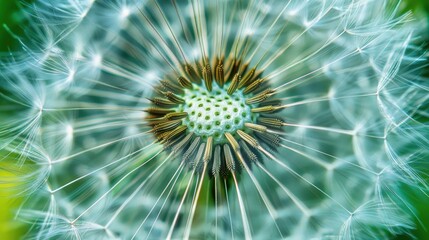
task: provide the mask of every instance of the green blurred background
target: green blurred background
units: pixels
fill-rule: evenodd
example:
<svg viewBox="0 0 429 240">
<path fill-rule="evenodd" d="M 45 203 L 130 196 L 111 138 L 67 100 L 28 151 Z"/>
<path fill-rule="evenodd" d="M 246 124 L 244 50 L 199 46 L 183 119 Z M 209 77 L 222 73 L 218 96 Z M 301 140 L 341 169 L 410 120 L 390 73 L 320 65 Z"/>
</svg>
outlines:
<svg viewBox="0 0 429 240">
<path fill-rule="evenodd" d="M 19 50 L 19 45 L 17 41 L 7 29 L 19 36 L 23 34 L 23 30 L 26 24 L 23 17 L 22 10 L 23 6 L 19 0 L 0 0 L 0 52 L 5 52 Z M 6 184 L 0 183 L 0 239 L 7 240 L 19 239 L 25 232 L 26 226 L 20 225 L 20 223 L 14 219 L 14 214 L 13 209 L 16 209 L 23 200 L 18 197 L 13 197 L 16 192 L 10 191 L 14 188 L 12 183 Z M 417 193 L 410 190 L 408 195 L 418 212 L 418 217 L 421 222 L 416 221 L 417 229 L 413 232 L 417 239 L 429 239 L 429 198 L 420 193 Z M 412 10 L 415 14 L 416 18 L 422 18 L 429 22 L 429 0 L 406 0 L 403 4 L 403 11 L 407 11 Z M 5 166 L 11 166 L 10 159 L 5 159 L 0 162 L 0 182 L 4 179 L 13 181 L 17 177 L 9 171 L 4 170 Z M 408 236 L 402 235 L 394 238 L 398 240 L 403 239 L 409 239 Z M 429 29 L 427 29 L 428 35 L 423 38 L 425 42 L 429 42 Z M 5 153 L 0 152 L 0 156 L 5 156 Z M 2 117 L 0 111 L 0 121 Z M 427 45 L 429 51 L 429 44 L 425 44 Z M 25 1 L 26 2 L 32 2 L 29 0 Z M 396 2 L 399 0 L 391 0 Z M 1 110 L 1 101 L 0 108 Z"/>
</svg>

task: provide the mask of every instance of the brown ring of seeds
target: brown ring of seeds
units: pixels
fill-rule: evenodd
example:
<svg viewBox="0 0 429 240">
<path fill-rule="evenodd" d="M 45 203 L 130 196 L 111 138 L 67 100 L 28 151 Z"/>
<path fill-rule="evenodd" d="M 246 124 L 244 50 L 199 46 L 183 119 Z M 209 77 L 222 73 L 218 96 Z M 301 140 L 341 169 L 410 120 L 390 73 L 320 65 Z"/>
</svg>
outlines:
<svg viewBox="0 0 429 240">
<path fill-rule="evenodd" d="M 246 164 L 261 160 L 262 153 L 258 150 L 264 146 L 268 148 L 278 145 L 281 137 L 269 129 L 278 129 L 285 125 L 283 120 L 275 116 L 274 113 L 284 108 L 282 106 L 272 105 L 267 100 L 276 95 L 276 91 L 269 88 L 268 79 L 262 77 L 262 72 L 255 67 L 249 68 L 249 63 L 244 63 L 240 58 L 232 58 L 228 59 L 216 58 L 212 69 L 208 60 L 202 61 L 195 66 L 188 63 L 181 67 L 183 75 L 177 76 L 166 76 L 157 87 L 156 94 L 149 99 L 152 106 L 144 110 L 147 114 L 145 121 L 152 128 L 151 132 L 160 144 L 164 144 L 165 149 L 175 154 L 194 171 L 199 172 L 207 163 L 208 175 L 226 177 L 231 173 L 235 173 Z M 225 142 L 216 142 L 212 135 L 199 135 L 187 127 L 184 123 L 191 113 L 183 111 L 183 107 L 186 102 L 183 94 L 187 91 L 191 91 L 196 87 L 200 88 L 204 87 L 211 94 L 213 89 L 213 84 L 225 89 L 229 95 L 240 90 L 245 98 L 245 103 L 250 106 L 253 122 L 246 122 L 242 128 L 234 132 L 224 132 Z M 194 69 L 201 69 L 200 73 Z"/>
</svg>

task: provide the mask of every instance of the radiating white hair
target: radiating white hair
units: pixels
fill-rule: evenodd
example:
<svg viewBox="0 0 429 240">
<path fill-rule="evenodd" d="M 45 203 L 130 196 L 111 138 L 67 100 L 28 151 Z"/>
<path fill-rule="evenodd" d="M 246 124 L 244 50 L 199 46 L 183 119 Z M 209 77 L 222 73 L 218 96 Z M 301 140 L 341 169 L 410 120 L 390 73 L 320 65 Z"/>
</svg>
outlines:
<svg viewBox="0 0 429 240">
<path fill-rule="evenodd" d="M 152 0 L 66 0 L 60 1 L 40 0 L 28 7 L 27 36 L 20 38 L 22 50 L 4 55 L 0 62 L 0 149 L 5 158 L 15 158 L 18 166 L 27 165 L 30 171 L 19 174 L 19 184 L 14 187 L 27 197 L 16 217 L 34 225 L 25 238 L 46 239 L 244 239 L 380 239 L 411 230 L 414 211 L 402 187 L 408 186 L 425 191 L 421 170 L 429 156 L 429 128 L 423 123 L 429 101 L 429 80 L 421 75 L 427 60 L 417 44 L 419 28 L 409 14 L 399 16 L 399 4 L 391 4 L 386 0 L 267 0 L 263 1 L 197 0 L 182 1 Z M 233 181 L 197 174 L 168 152 L 154 138 L 144 120 L 146 114 L 142 110 L 151 105 L 148 100 L 157 84 L 170 72 L 179 71 L 184 62 L 193 62 L 205 57 L 238 56 L 263 70 L 263 74 L 280 98 L 283 110 L 279 115 L 284 121 L 283 131 L 273 129 L 280 136 L 278 146 L 263 146 L 267 153 L 262 161 L 254 164 L 251 171 L 244 171 Z"/>
</svg>

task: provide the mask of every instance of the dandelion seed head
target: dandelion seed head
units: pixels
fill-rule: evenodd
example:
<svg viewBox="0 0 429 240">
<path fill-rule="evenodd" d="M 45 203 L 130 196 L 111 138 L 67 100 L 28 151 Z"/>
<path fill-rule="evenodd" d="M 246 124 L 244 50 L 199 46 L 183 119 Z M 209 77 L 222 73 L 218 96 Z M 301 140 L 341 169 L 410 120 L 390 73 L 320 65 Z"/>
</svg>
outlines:
<svg viewBox="0 0 429 240">
<path fill-rule="evenodd" d="M 426 78 L 421 75 L 426 59 L 414 43 L 418 30 L 407 15 L 399 16 L 397 7 L 384 0 L 256 1 L 216 1 L 194 0 L 188 2 L 151 0 L 139 1 L 117 0 L 107 2 L 66 0 L 61 2 L 38 0 L 29 9 L 28 37 L 21 37 L 22 51 L 3 55 L 0 61 L 0 110 L 5 117 L 0 119 L 0 150 L 16 160 L 17 166 L 29 165 L 31 170 L 20 177 L 20 191 L 31 197 L 17 213 L 17 218 L 34 224 L 27 236 L 39 239 L 60 238 L 83 239 L 252 239 L 364 239 L 387 238 L 410 230 L 413 213 L 400 185 L 426 190 L 418 168 L 428 155 L 427 126 L 421 122 L 428 99 Z"/>
<path fill-rule="evenodd" d="M 236 92 L 229 96 L 225 90 L 221 89 L 215 84 L 213 87 L 213 93 L 198 89 L 189 92 L 185 91 L 184 106 L 183 112 L 184 111 L 190 114 L 189 119 L 186 119 L 185 123 L 190 131 L 194 131 L 196 135 L 206 137 L 211 136 L 215 137 L 214 141 L 219 142 L 225 142 L 224 131 L 234 133 L 239 129 L 243 128 L 245 122 L 252 122 L 250 108 L 245 106 L 245 102 L 242 95 Z M 185 96 L 191 96 L 190 98 Z M 213 100 L 216 103 L 212 103 Z"/>
</svg>

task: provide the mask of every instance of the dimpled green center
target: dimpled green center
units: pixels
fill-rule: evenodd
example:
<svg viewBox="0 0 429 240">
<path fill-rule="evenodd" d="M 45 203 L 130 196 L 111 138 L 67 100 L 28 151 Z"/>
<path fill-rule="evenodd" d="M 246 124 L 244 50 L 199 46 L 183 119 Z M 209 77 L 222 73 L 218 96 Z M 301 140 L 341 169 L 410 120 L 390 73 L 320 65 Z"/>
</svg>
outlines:
<svg viewBox="0 0 429 240">
<path fill-rule="evenodd" d="M 253 122 L 253 118 L 250 106 L 245 103 L 246 98 L 244 96 L 241 90 L 235 91 L 232 95 L 228 95 L 227 91 L 228 85 L 221 89 L 215 82 L 213 85 L 213 89 L 210 93 L 205 87 L 199 86 L 194 84 L 192 90 L 186 89 L 183 98 L 185 102 L 182 106 L 183 107 L 183 111 L 188 113 L 188 117 L 184 119 L 184 124 L 188 127 L 188 131 L 204 138 L 212 136 L 215 143 L 227 142 L 224 133 L 229 131 L 232 135 L 238 130 L 243 128 L 245 122 Z"/>
</svg>

